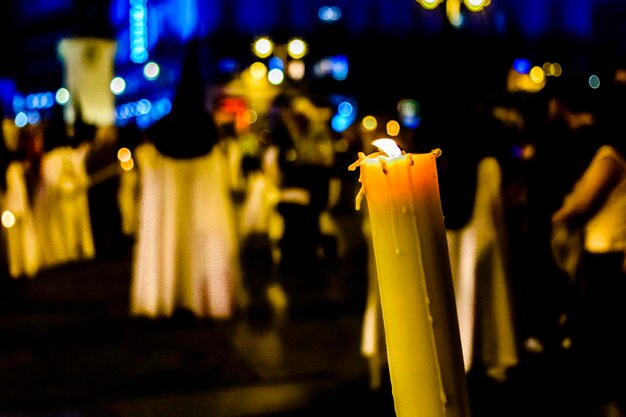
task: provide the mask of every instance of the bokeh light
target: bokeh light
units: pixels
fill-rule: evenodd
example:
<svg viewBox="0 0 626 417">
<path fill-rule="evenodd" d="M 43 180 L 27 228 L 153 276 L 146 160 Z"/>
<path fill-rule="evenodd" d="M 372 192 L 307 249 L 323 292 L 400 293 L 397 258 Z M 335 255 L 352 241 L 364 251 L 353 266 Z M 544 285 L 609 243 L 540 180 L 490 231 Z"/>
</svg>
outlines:
<svg viewBox="0 0 626 417">
<path fill-rule="evenodd" d="M 374 131 L 377 127 L 378 123 L 376 118 L 375 117 L 371 115 L 366 115 L 368 116 L 363 117 L 361 124 L 362 128 L 367 131 Z"/>
<path fill-rule="evenodd" d="M 2 212 L 1 219 L 2 225 L 7 229 L 12 227 L 15 225 L 16 221 L 15 215 L 10 210 L 6 210 Z"/>
<path fill-rule="evenodd" d="M 273 68 L 275 69 L 271 69 L 268 73 L 268 81 L 273 85 L 280 85 L 284 80 L 284 74 L 282 70 L 278 68 Z"/>
<path fill-rule="evenodd" d="M 273 51 L 273 42 L 267 37 L 261 37 L 256 40 L 253 45 L 253 51 L 257 56 L 261 58 L 265 58 L 271 55 Z"/>
<path fill-rule="evenodd" d="M 125 90 L 126 88 L 126 84 L 125 80 L 121 77 L 115 77 L 111 80 L 110 85 L 110 89 L 113 94 L 118 95 L 122 94 Z"/>
<path fill-rule="evenodd" d="M 158 78 L 160 73 L 160 68 L 158 64 L 154 62 L 149 62 L 144 66 L 143 71 L 144 77 L 148 80 L 154 80 Z"/>
<path fill-rule="evenodd" d="M 308 50 L 308 46 L 302 39 L 298 38 L 293 38 L 295 39 L 290 40 L 287 46 L 287 51 L 289 56 L 295 59 L 299 59 L 303 57 L 307 54 Z"/>
<path fill-rule="evenodd" d="M 261 62 L 257 61 L 258 62 L 254 62 L 249 68 L 249 71 L 252 78 L 256 80 L 259 80 L 265 77 L 268 71 L 268 70 L 265 64 Z"/>
<path fill-rule="evenodd" d="M 386 127 L 386 131 L 389 136 L 398 136 L 400 132 L 400 124 L 395 120 L 391 120 L 387 122 Z"/>
<path fill-rule="evenodd" d="M 56 93 L 55 95 L 55 99 L 58 104 L 63 105 L 69 102 L 70 98 L 70 94 L 68 90 L 65 88 L 59 88 Z"/>
</svg>

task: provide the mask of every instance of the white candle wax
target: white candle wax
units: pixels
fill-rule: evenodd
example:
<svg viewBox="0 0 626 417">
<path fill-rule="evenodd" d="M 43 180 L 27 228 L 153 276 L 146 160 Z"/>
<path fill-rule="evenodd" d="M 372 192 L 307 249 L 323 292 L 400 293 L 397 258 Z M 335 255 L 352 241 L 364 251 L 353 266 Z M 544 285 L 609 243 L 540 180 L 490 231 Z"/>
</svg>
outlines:
<svg viewBox="0 0 626 417">
<path fill-rule="evenodd" d="M 366 198 L 370 220 L 383 317 L 390 375 L 396 412 L 399 417 L 434 417 L 441 416 L 468 417 L 469 413 L 466 385 L 448 252 L 440 201 L 435 159 L 439 153 L 417 154 L 398 154 L 391 157 L 380 155 L 365 157 L 362 153 L 359 163 L 361 171 L 362 193 Z"/>
</svg>

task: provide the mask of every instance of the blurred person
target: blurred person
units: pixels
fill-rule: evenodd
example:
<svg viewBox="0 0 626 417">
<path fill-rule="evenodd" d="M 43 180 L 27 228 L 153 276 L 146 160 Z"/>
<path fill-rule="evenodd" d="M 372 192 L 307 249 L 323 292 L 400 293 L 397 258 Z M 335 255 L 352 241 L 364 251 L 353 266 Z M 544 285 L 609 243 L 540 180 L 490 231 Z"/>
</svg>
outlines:
<svg viewBox="0 0 626 417">
<path fill-rule="evenodd" d="M 320 274 L 320 261 L 319 250 L 322 246 L 322 234 L 319 215 L 329 206 L 329 188 L 334 158 L 334 152 L 332 138 L 328 124 L 331 114 L 330 108 L 323 104 L 318 105 L 306 93 L 288 92 L 276 97 L 273 104 L 273 117 L 271 125 L 272 142 L 279 148 L 280 188 L 281 195 L 277 209 L 283 219 L 283 231 L 279 244 L 281 254 L 278 271 L 286 278 L 285 284 L 294 284 L 299 279 L 304 279 L 303 284 L 324 287 L 324 279 Z"/>
<path fill-rule="evenodd" d="M 234 209 L 229 187 L 227 162 L 218 146 L 219 134 L 215 121 L 205 103 L 205 91 L 198 40 L 192 40 L 186 46 L 180 77 L 176 88 L 171 111 L 145 131 L 146 140 L 134 149 L 139 171 L 139 200 L 137 234 L 135 243 L 130 306 L 131 313 L 137 316 L 207 318 L 219 320 L 229 319 L 246 300 L 240 284 L 240 269 Z"/>
<path fill-rule="evenodd" d="M 626 144 L 623 138 L 624 91 L 615 89 L 616 96 L 603 101 L 606 105 L 596 111 L 597 138 L 601 138 L 591 160 L 551 218 L 553 228 L 581 234 L 582 246 L 574 274 L 575 297 L 570 319 L 572 339 L 571 349 L 573 362 L 571 371 L 576 398 L 581 399 L 591 416 L 624 416 L 626 402 L 626 347 L 622 333 L 626 325 L 626 308 L 624 302 L 626 295 Z"/>
<path fill-rule="evenodd" d="M 86 166 L 87 172 L 90 177 L 90 184 L 88 193 L 90 213 L 96 254 L 97 259 L 106 259 L 112 256 L 123 254 L 125 248 L 123 236 L 121 213 L 118 196 L 122 171 L 117 155 L 119 149 L 118 140 L 119 130 L 114 124 L 103 126 L 96 126 L 89 140 L 90 148 L 86 158 Z"/>
<path fill-rule="evenodd" d="M 132 244 L 136 236 L 138 216 L 138 199 L 139 177 L 138 170 L 135 164 L 135 157 L 134 153 L 138 145 L 145 140 L 144 133 L 137 125 L 135 119 L 131 119 L 127 124 L 118 128 L 118 142 L 121 150 L 123 148 L 130 150 L 129 158 L 127 162 L 129 166 L 120 173 L 117 198 L 120 215 L 120 226 L 125 244 Z"/>
<path fill-rule="evenodd" d="M 506 131 L 511 128 L 493 112 L 498 108 L 489 106 L 485 98 L 477 98 L 468 95 L 459 100 L 455 124 L 451 126 L 445 117 L 437 122 L 447 134 L 447 142 L 441 145 L 442 154 L 438 161 L 440 189 L 457 309 L 465 370 L 468 375 L 481 378 L 485 376 L 498 383 L 506 382 L 510 376 L 510 371 L 519 365 L 517 316 L 511 259 L 511 236 L 509 229 L 506 194 L 509 179 L 507 170 L 510 166 L 506 143 L 513 138 L 506 136 Z M 464 132 L 471 132 L 478 140 L 469 144 L 461 138 Z M 520 129 L 517 122 L 512 129 Z M 512 110 L 509 114 L 518 114 Z"/>
<path fill-rule="evenodd" d="M 40 251 L 32 212 L 31 193 L 29 189 L 29 179 L 32 175 L 32 167 L 28 158 L 26 135 L 30 134 L 27 129 L 20 130 L 10 121 L 10 131 L 8 136 L 12 136 L 4 150 L 8 165 L 4 171 L 3 192 L 0 208 L 2 215 L 2 225 L 6 230 L 6 243 L 7 259 L 9 276 L 14 279 L 23 278 L 34 278 L 40 270 Z M 0 132 L 3 143 L 5 142 L 4 137 Z M 2 128 L 9 128 L 5 124 Z"/>
<path fill-rule="evenodd" d="M 261 135 L 258 139 L 258 145 L 254 154 L 248 153 L 242 161 L 245 188 L 242 203 L 238 215 L 239 233 L 241 241 L 241 255 L 244 283 L 250 295 L 250 311 L 258 317 L 263 317 L 275 312 L 279 317 L 287 308 L 287 299 L 277 276 L 278 241 L 282 232 L 282 220 L 277 210 L 280 194 L 278 177 L 278 148 Z"/>
<path fill-rule="evenodd" d="M 554 80 L 527 106 L 526 113 L 530 121 L 526 136 L 528 147 L 533 153 L 525 160 L 526 196 L 524 243 L 520 252 L 524 253 L 522 266 L 526 277 L 526 308 L 523 313 L 525 324 L 523 336 L 525 346 L 531 354 L 545 354 L 554 359 L 562 359 L 569 346 L 568 316 L 573 296 L 570 274 L 555 261 L 551 247 L 552 235 L 551 216 L 559 207 L 574 182 L 584 171 L 597 147 L 598 130 L 595 118 L 596 97 L 583 79 L 571 78 Z M 556 169 L 555 164 L 559 161 L 568 161 Z"/>
<path fill-rule="evenodd" d="M 476 169 L 476 182 L 474 202 L 468 222 L 462 228 L 446 230 L 453 276 L 466 372 L 473 371 L 483 372 L 488 376 L 499 382 L 506 381 L 510 369 L 518 365 L 517 335 L 510 268 L 509 246 L 502 192 L 502 170 L 498 158 L 491 156 L 485 156 L 479 160 Z"/>
<path fill-rule="evenodd" d="M 40 163 L 39 179 L 33 200 L 33 210 L 41 253 L 42 268 L 49 268 L 76 261 L 94 259 L 95 251 L 89 210 L 88 197 L 89 178 L 86 171 L 85 160 L 90 145 L 84 141 L 73 142 L 61 106 L 55 104 L 51 117 L 44 122 L 43 143 L 43 152 Z"/>
</svg>

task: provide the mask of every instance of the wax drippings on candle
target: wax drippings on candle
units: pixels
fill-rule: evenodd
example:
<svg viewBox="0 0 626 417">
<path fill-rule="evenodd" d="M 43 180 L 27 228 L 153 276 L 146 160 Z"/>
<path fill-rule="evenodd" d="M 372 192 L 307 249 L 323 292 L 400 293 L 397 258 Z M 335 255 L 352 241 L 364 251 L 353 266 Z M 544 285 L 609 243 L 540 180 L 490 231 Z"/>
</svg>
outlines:
<svg viewBox="0 0 626 417">
<path fill-rule="evenodd" d="M 358 160 L 348 166 L 349 171 L 353 171 L 360 167 L 367 158 L 373 158 L 378 157 L 384 154 L 381 152 L 375 152 L 366 156 L 364 152 L 358 152 Z M 362 172 L 360 170 L 359 181 L 362 185 L 358 193 L 355 200 L 355 208 L 358 212 L 361 207 L 361 203 L 365 194 L 365 188 L 363 184 L 362 177 Z"/>
<path fill-rule="evenodd" d="M 440 157 L 442 153 L 442 150 L 440 148 L 436 148 L 431 151 L 431 152 L 436 158 Z"/>
<path fill-rule="evenodd" d="M 364 186 L 362 185 L 359 191 L 356 196 L 355 203 L 355 208 L 358 212 L 359 211 L 361 207 L 361 203 L 363 199 L 364 195 Z"/>
<path fill-rule="evenodd" d="M 446 394 L 445 393 L 442 388 L 442 390 L 440 390 L 440 398 L 443 404 L 446 405 L 448 403 Z"/>
<path fill-rule="evenodd" d="M 349 165 L 348 169 L 350 170 L 348 171 L 352 171 L 356 170 L 356 168 L 360 166 L 363 160 L 367 158 L 363 152 L 358 152 L 358 160 Z"/>
<path fill-rule="evenodd" d="M 393 155 L 388 155 L 387 153 L 380 151 L 374 152 L 367 155 L 363 152 L 358 152 L 358 160 L 349 165 L 348 170 L 350 171 L 354 171 L 362 165 L 367 158 L 377 158 L 380 160 L 382 169 L 384 174 L 388 173 L 386 162 L 384 157 L 394 156 L 407 155 L 405 151 L 399 149 L 393 140 L 389 139 L 379 139 L 373 142 L 373 144 L 379 141 L 392 141 L 398 151 L 391 151 Z M 360 211 L 362 200 L 366 194 L 362 179 L 362 172 L 360 172 L 359 181 L 362 185 L 355 199 L 355 210 Z M 442 153 L 441 149 L 437 148 L 431 151 L 435 157 L 439 157 Z M 409 159 L 412 166 L 414 163 L 411 154 L 408 154 Z"/>
<path fill-rule="evenodd" d="M 379 157 L 381 163 L 381 167 L 384 174 L 387 175 L 388 173 L 387 165 L 384 159 L 380 159 Z"/>
</svg>

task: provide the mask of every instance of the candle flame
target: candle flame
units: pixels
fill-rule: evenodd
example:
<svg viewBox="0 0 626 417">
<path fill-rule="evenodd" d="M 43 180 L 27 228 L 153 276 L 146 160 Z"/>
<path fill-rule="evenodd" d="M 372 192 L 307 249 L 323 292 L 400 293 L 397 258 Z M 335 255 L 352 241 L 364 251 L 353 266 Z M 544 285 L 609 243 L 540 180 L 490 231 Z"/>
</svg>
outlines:
<svg viewBox="0 0 626 417">
<path fill-rule="evenodd" d="M 373 145 L 377 147 L 380 151 L 384 152 L 387 156 L 392 157 L 396 157 L 402 155 L 402 151 L 401 150 L 393 139 L 385 138 L 380 138 L 382 139 L 377 139 L 372 142 Z"/>
</svg>

